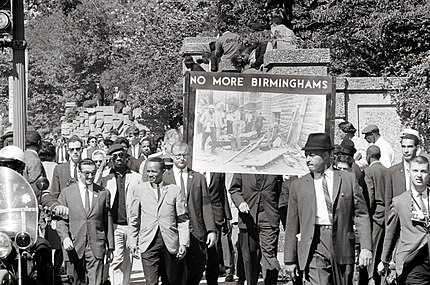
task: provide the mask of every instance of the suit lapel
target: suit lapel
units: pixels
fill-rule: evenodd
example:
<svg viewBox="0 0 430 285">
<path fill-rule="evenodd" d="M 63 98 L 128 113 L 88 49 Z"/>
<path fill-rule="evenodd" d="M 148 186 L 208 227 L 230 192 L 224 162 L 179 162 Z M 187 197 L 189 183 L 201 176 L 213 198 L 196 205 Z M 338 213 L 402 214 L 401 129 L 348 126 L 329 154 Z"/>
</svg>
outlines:
<svg viewBox="0 0 430 285">
<path fill-rule="evenodd" d="M 304 188 L 304 189 L 308 189 L 309 193 L 309 201 L 306 201 L 306 204 L 310 205 L 310 210 L 309 217 L 311 217 L 312 224 L 313 223 L 315 223 L 316 211 L 316 198 L 315 187 L 313 177 L 309 174 L 307 175 L 306 176 L 306 184 Z M 308 205 L 303 205 L 306 206 Z"/>
<path fill-rule="evenodd" d="M 336 171 L 333 171 L 333 189 L 332 198 L 333 204 L 333 206 L 335 201 L 336 201 L 340 191 L 341 177 Z M 335 210 L 335 207 L 333 207 L 333 210 Z"/>
<path fill-rule="evenodd" d="M 167 192 L 167 188 L 166 185 L 163 185 L 162 189 L 160 189 L 161 191 L 161 196 L 159 200 L 158 209 L 161 206 L 163 201 L 166 196 Z"/>
<path fill-rule="evenodd" d="M 73 204 L 80 205 L 81 210 L 83 213 L 87 213 L 86 212 L 82 199 L 80 191 L 77 183 L 73 184 L 73 190 L 71 194 L 71 200 L 75 202 Z M 86 216 L 85 214 L 84 216 Z"/>
<path fill-rule="evenodd" d="M 93 184 L 93 188 L 92 199 L 90 211 L 89 211 L 88 215 L 89 217 L 92 213 L 95 207 L 98 203 L 98 201 L 100 194 L 95 184 Z"/>
<path fill-rule="evenodd" d="M 194 171 L 188 168 L 187 171 L 187 201 L 188 201 L 193 184 L 194 175 Z"/>
</svg>

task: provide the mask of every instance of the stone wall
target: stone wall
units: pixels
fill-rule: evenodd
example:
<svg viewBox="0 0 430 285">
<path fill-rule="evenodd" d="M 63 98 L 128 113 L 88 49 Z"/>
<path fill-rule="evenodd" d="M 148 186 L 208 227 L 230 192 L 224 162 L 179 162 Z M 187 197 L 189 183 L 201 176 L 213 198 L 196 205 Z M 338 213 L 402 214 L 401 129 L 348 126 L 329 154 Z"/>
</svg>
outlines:
<svg viewBox="0 0 430 285">
<path fill-rule="evenodd" d="M 123 113 L 121 114 L 114 113 L 114 106 L 101 106 L 103 107 L 90 108 L 86 108 L 81 111 L 72 122 L 63 122 L 61 126 L 62 135 L 68 137 L 75 134 L 83 138 L 85 138 L 91 135 L 103 134 L 105 138 L 112 129 L 118 129 L 119 134 L 123 134 L 126 128 L 131 125 L 129 114 L 129 108 L 124 108 Z"/>
</svg>

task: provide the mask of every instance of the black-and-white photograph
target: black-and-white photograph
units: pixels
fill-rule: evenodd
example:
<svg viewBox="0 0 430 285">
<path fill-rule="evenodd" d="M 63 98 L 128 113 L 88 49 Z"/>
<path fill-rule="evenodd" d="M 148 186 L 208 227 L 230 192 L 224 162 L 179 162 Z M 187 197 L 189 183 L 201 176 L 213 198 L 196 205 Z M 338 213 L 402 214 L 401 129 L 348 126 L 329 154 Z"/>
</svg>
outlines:
<svg viewBox="0 0 430 285">
<path fill-rule="evenodd" d="M 312 95 L 254 92 L 225 91 L 213 90 L 198 90 L 196 98 L 193 146 L 193 168 L 203 171 L 280 174 L 303 175 L 307 171 L 304 153 L 301 149 L 304 145 L 308 134 L 318 132 L 324 132 L 326 123 L 326 97 L 321 95 Z"/>
</svg>

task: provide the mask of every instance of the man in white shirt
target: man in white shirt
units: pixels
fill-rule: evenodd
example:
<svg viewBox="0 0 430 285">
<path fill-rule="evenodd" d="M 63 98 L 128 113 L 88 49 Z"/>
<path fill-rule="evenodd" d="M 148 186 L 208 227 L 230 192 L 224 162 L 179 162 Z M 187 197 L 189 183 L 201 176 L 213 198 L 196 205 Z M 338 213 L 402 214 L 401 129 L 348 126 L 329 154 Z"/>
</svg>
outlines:
<svg viewBox="0 0 430 285">
<path fill-rule="evenodd" d="M 393 150 L 391 146 L 380 134 L 379 129 L 376 125 L 372 124 L 366 127 L 362 130 L 362 134 L 366 135 L 365 136 L 366 141 L 370 144 L 374 144 L 379 147 L 381 152 L 381 156 L 380 160 L 381 164 L 388 168 L 394 163 L 394 154 Z"/>
</svg>

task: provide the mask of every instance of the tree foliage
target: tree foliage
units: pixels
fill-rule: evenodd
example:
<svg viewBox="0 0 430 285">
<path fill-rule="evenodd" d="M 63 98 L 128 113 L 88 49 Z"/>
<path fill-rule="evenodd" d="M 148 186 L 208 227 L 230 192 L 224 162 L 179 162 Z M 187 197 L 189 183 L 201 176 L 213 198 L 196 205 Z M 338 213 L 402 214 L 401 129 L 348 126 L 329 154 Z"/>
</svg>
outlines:
<svg viewBox="0 0 430 285">
<path fill-rule="evenodd" d="M 306 0 L 287 1 L 231 0 L 205 1 L 201 0 L 139 0 L 129 1 L 107 0 L 30 0 L 27 18 L 26 37 L 29 47 L 29 117 L 35 128 L 53 128 L 59 125 L 60 119 L 64 114 L 64 102 L 74 101 L 80 106 L 87 105 L 94 101 L 95 81 L 100 81 L 105 88 L 108 100 L 112 97 L 113 87 L 118 86 L 128 94 L 131 107 L 142 107 L 144 112 L 143 123 L 153 128 L 161 128 L 173 118 L 182 116 L 182 79 L 181 48 L 183 38 L 202 35 L 215 37 L 217 24 L 224 23 L 232 30 L 242 35 L 242 40 L 247 43 L 267 39 L 267 33 L 258 34 L 251 31 L 252 24 L 258 22 L 268 27 L 271 14 L 284 13 L 291 28 L 302 40 L 302 48 L 331 48 L 331 60 L 330 70 L 332 75 L 361 76 L 411 76 L 416 72 L 414 66 L 421 63 L 430 44 L 428 40 L 430 4 L 424 0 L 399 1 L 379 0 L 346 0 L 340 1 Z M 11 73 L 10 53 L 3 53 L 0 57 L 0 71 L 6 75 Z M 7 98 L 7 78 L 1 77 L 0 99 Z M 398 104 L 399 108 L 407 108 L 404 104 Z"/>
</svg>

